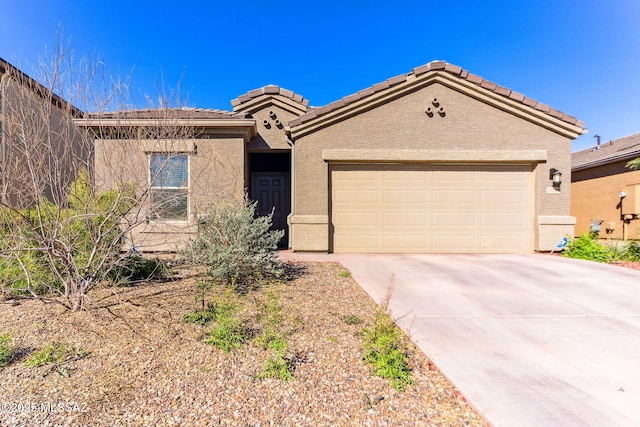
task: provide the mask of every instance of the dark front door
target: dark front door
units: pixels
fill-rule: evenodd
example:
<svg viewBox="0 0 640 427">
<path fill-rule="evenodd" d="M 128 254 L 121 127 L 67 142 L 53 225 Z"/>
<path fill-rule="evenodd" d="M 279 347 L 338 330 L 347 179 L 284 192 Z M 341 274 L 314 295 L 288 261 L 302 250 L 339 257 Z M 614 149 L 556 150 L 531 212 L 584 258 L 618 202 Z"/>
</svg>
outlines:
<svg viewBox="0 0 640 427">
<path fill-rule="evenodd" d="M 257 213 L 261 216 L 268 215 L 273 212 L 273 230 L 285 230 L 285 234 L 280 243 L 280 247 L 286 247 L 288 240 L 288 232 L 287 217 L 290 212 L 290 195 L 288 177 L 288 173 L 274 172 L 254 172 L 252 175 L 252 185 L 251 198 L 258 202 L 257 207 Z"/>
</svg>

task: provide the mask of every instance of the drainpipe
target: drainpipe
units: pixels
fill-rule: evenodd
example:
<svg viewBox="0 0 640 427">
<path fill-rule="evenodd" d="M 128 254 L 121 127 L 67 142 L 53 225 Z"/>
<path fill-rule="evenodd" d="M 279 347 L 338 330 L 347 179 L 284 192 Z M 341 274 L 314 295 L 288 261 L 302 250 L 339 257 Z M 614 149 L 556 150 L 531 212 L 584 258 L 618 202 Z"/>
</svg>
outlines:
<svg viewBox="0 0 640 427">
<path fill-rule="evenodd" d="M 290 195 L 291 211 L 287 218 L 287 222 L 289 229 L 288 249 L 292 249 L 293 233 L 293 228 L 291 222 L 294 213 L 295 199 L 295 178 L 294 180 L 295 174 L 295 150 L 294 152 L 295 144 L 289 137 L 285 132 L 285 136 L 287 143 L 291 146 L 290 157 L 290 189 L 291 193 Z"/>
<path fill-rule="evenodd" d="M 6 111 L 6 90 L 8 78 L 8 74 L 3 74 L 0 80 L 0 134 L 1 138 L 0 147 L 0 159 L 2 171 L 2 176 L 0 180 L 0 184 L 2 187 L 1 192 L 2 190 L 1 200 L 3 204 L 6 204 L 6 172 L 4 169 L 6 166 L 6 124 L 4 123 Z"/>
</svg>

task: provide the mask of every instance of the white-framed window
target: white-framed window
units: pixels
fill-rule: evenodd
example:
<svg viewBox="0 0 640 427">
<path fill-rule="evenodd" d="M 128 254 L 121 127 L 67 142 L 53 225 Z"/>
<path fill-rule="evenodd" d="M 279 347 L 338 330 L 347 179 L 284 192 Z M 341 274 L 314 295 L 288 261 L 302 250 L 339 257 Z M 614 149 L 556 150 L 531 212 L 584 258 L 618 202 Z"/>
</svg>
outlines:
<svg viewBox="0 0 640 427">
<path fill-rule="evenodd" d="M 151 153 L 149 161 L 150 191 L 150 195 L 152 207 L 152 219 L 157 219 L 167 221 L 188 221 L 189 205 L 188 201 L 189 183 L 189 158 L 188 154 L 182 153 Z"/>
</svg>

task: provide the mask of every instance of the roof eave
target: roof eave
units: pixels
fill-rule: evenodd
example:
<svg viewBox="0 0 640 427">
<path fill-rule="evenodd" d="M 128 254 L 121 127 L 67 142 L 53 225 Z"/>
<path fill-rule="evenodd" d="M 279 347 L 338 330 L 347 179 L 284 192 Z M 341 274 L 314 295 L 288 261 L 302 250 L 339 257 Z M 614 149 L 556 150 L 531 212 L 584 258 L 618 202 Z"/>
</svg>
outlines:
<svg viewBox="0 0 640 427">
<path fill-rule="evenodd" d="M 168 118 L 168 126 L 183 127 L 188 127 L 225 130 L 233 130 L 243 135 L 245 140 L 252 138 L 257 134 L 255 119 L 200 119 L 196 118 L 184 119 L 174 119 Z M 102 129 L 121 127 L 155 127 L 165 119 L 160 118 L 156 119 L 108 119 L 90 118 L 88 119 L 76 119 L 73 123 L 82 128 L 91 129 L 95 131 Z"/>
<path fill-rule="evenodd" d="M 586 163 L 576 166 L 572 167 L 571 170 L 573 172 L 584 170 L 617 162 L 627 160 L 631 160 L 640 157 L 640 150 L 636 150 L 631 152 L 609 157 Z"/>
<path fill-rule="evenodd" d="M 588 132 L 588 130 L 560 119 L 516 101 L 483 88 L 445 71 L 432 71 L 419 75 L 409 74 L 404 82 L 391 86 L 385 90 L 373 93 L 368 96 L 300 123 L 291 126 L 291 132 L 292 138 L 299 138 L 397 98 L 426 86 L 436 83 L 442 84 L 452 89 L 470 96 L 502 110 L 539 125 L 568 138 L 573 139 Z"/>
</svg>

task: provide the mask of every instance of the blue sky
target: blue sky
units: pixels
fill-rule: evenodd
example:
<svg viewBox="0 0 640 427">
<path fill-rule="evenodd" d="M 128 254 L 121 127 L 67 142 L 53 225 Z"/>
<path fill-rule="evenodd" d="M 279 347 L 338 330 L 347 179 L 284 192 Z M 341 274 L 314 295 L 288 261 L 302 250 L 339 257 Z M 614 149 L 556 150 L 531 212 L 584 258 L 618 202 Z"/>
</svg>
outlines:
<svg viewBox="0 0 640 427">
<path fill-rule="evenodd" d="M 484 1 L 374 1 L 324 0 L 314 1 L 153 1 L 0 0 L 0 56 L 29 73 L 46 48 L 54 45 L 58 28 L 62 28 L 64 40 L 69 40 L 76 57 L 99 54 L 112 72 L 124 76 L 131 74 L 134 100 L 144 106 L 144 94 L 156 96 L 162 83 L 172 88 L 180 83 L 188 105 L 206 108 L 232 109 L 229 101 L 248 91 L 272 83 L 297 92 L 318 107 L 434 60 L 444 60 L 583 120 L 590 133 L 573 142 L 573 151 L 595 145 L 594 134 L 602 135 L 602 142 L 640 132 L 640 0 L 590 0 Z"/>
</svg>

